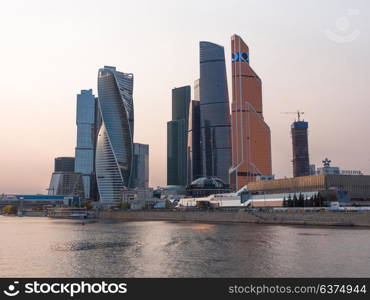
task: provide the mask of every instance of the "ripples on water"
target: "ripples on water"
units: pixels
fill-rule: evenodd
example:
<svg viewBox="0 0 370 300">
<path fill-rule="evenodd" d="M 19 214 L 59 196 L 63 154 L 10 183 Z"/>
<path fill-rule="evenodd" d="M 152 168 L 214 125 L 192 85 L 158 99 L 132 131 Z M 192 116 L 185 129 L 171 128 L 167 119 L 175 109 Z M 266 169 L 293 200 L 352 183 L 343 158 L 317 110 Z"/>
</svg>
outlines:
<svg viewBox="0 0 370 300">
<path fill-rule="evenodd" d="M 70 241 L 72 242 L 60 243 L 56 243 L 53 245 L 51 245 L 51 250 L 54 251 L 81 251 L 92 250 L 110 248 L 127 247 L 132 246 L 128 243 L 122 242 L 100 242 L 92 243 L 88 241 Z"/>
<path fill-rule="evenodd" d="M 321 227 L 278 226 L 247 224 L 213 224 L 157 222 L 100 222 L 88 223 L 83 227 L 79 221 L 41 218 L 0 217 L 0 277 L 162 277 L 308 277 L 312 276 L 325 277 L 370 277 L 370 248 L 369 229 Z"/>
</svg>

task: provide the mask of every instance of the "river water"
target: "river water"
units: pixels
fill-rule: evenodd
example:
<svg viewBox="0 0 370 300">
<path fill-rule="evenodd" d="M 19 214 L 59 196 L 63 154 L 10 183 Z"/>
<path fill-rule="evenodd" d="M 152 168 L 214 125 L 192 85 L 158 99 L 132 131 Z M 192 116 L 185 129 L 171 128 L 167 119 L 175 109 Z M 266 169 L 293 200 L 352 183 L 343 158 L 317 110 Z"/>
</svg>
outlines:
<svg viewBox="0 0 370 300">
<path fill-rule="evenodd" d="M 20 218 L 0 216 L 0 277 L 370 277 L 370 229 L 266 225 L 250 224 L 214 224 L 163 222 L 118 222 L 100 221 L 82 226 L 80 221 L 29 217 Z"/>
</svg>

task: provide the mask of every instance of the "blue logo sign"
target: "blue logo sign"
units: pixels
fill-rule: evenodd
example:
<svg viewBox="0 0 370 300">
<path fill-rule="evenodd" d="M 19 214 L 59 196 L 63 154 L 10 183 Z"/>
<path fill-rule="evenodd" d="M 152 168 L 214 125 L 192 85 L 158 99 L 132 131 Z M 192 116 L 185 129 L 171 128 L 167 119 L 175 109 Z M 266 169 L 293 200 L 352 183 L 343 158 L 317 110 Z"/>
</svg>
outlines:
<svg viewBox="0 0 370 300">
<path fill-rule="evenodd" d="M 237 61 L 245 62 L 249 63 L 249 53 L 247 52 L 235 52 L 237 53 L 232 53 L 232 62 L 239 62 Z"/>
</svg>

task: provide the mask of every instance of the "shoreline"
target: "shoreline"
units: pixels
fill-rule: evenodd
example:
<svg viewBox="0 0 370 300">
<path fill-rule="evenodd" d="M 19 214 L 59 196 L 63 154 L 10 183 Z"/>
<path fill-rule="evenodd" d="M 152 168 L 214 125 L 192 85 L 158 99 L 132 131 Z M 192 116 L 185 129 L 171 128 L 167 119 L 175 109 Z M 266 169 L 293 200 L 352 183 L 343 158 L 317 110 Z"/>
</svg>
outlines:
<svg viewBox="0 0 370 300">
<path fill-rule="evenodd" d="M 124 211 L 106 212 L 99 212 L 97 219 L 108 220 L 131 221 L 168 221 L 191 222 L 239 224 L 242 223 L 248 223 L 274 225 L 293 225 L 318 226 L 357 227 L 370 228 L 370 212 L 315 212 L 265 212 L 235 211 Z"/>
</svg>

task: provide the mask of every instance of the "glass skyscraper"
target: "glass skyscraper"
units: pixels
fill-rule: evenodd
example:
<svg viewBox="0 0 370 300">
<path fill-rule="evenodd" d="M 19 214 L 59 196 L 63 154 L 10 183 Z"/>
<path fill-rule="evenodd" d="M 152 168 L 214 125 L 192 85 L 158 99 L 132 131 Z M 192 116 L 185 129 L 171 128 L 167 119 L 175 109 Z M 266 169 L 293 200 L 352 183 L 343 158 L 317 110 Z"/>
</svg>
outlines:
<svg viewBox="0 0 370 300">
<path fill-rule="evenodd" d="M 203 175 L 208 176 L 215 176 L 221 178 L 225 183 L 229 183 L 229 169 L 231 165 L 230 117 L 230 113 L 226 73 L 224 48 L 222 46 L 208 42 L 200 42 L 200 78 L 199 82 L 201 141 L 201 147 Z"/>
<path fill-rule="evenodd" d="M 230 183 L 234 189 L 239 189 L 251 182 L 256 181 L 257 177 L 264 175 L 268 176 L 272 174 L 271 165 L 271 144 L 270 129 L 264 120 L 263 114 L 262 95 L 262 82 L 258 75 L 250 66 L 249 53 L 249 48 L 238 35 L 233 35 L 231 39 L 232 63 L 232 166 L 230 169 Z"/>
<path fill-rule="evenodd" d="M 131 181 L 131 187 L 134 188 L 144 189 L 148 189 L 149 185 L 149 145 L 146 144 L 134 143 L 133 154 L 133 163 Z"/>
<path fill-rule="evenodd" d="M 102 122 L 97 139 L 96 156 L 96 169 L 97 183 L 101 203 L 115 203 L 121 200 L 123 189 L 129 187 L 133 160 L 134 111 L 133 104 L 133 74 L 118 72 L 115 67 L 105 67 L 99 70 L 98 77 L 98 104 Z"/>
<path fill-rule="evenodd" d="M 191 96 L 191 91 L 190 86 L 185 86 L 183 87 L 172 89 L 172 121 L 167 123 L 167 185 L 178 185 L 185 186 L 187 183 L 187 144 L 188 122 L 189 107 Z"/>
<path fill-rule="evenodd" d="M 187 167 L 188 184 L 189 184 L 196 179 L 202 177 L 202 169 L 201 152 L 200 135 L 201 137 L 200 130 L 200 100 L 192 100 L 190 104 L 189 111 L 188 139 L 188 148 L 187 157 L 188 169 Z"/>
<path fill-rule="evenodd" d="M 81 173 L 83 182 L 84 192 L 86 198 L 92 198 L 96 199 L 95 186 L 95 154 L 96 142 L 98 126 L 97 101 L 91 89 L 87 90 L 81 90 L 81 93 L 77 95 L 76 126 L 77 124 L 77 145 L 75 151 L 75 172 Z"/>
</svg>

